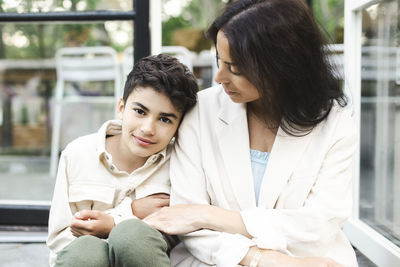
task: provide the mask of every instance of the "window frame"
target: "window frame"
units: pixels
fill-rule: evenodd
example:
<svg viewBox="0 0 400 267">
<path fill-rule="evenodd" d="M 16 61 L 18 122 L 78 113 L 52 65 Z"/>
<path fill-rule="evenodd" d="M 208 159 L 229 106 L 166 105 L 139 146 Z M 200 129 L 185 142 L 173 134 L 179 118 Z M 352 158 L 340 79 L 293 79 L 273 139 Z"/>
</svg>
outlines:
<svg viewBox="0 0 400 267">
<path fill-rule="evenodd" d="M 360 148 L 358 148 L 354 162 L 354 170 L 353 211 L 352 218 L 347 221 L 344 226 L 344 231 L 351 242 L 356 248 L 378 266 L 400 266 L 400 248 L 361 220 L 359 216 L 360 180 Z M 362 23 L 362 10 L 374 4 L 382 2 L 381 0 L 345 0 L 345 25 L 344 48 L 345 84 L 345 88 L 351 93 L 353 106 L 355 111 L 356 125 L 361 130 L 360 118 L 361 112 L 361 45 Z"/>
<path fill-rule="evenodd" d="M 128 11 L 109 11 L 105 10 L 89 11 L 66 12 L 10 13 L 0 13 L 0 23 L 46 22 L 83 22 L 106 21 L 113 21 L 130 20 L 134 22 L 134 30 L 133 47 L 135 47 L 133 57 L 133 62 L 137 62 L 139 59 L 151 54 L 150 30 L 149 26 L 150 16 L 150 4 L 151 0 L 146 1 L 140 0 L 133 0 L 133 4 L 134 10 Z M 0 203 L 0 226 L 38 226 L 45 227 L 48 223 L 50 205 L 46 203 L 40 203 L 33 201 L 27 201 L 23 203 L 11 200 L 6 203 Z"/>
</svg>

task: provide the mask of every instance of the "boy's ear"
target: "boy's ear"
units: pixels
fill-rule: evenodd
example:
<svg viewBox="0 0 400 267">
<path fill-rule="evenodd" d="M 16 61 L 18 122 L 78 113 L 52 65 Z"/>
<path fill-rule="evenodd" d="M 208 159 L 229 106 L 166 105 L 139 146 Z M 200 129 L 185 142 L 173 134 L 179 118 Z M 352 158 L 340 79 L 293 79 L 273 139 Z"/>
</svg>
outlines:
<svg viewBox="0 0 400 267">
<path fill-rule="evenodd" d="M 122 120 L 123 118 L 123 112 L 125 107 L 124 102 L 122 97 L 121 97 L 118 102 L 117 107 L 117 115 L 119 120 Z"/>
</svg>

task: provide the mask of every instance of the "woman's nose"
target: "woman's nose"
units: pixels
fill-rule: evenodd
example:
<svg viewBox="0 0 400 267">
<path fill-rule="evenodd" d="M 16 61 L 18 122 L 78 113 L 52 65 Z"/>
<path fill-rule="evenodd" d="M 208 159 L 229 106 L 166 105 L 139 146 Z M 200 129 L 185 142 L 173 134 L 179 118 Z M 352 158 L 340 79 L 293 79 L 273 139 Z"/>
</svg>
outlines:
<svg viewBox="0 0 400 267">
<path fill-rule="evenodd" d="M 225 72 L 224 67 L 220 65 L 218 68 L 215 76 L 214 79 L 216 83 L 227 83 L 228 81 L 227 76 Z"/>
</svg>

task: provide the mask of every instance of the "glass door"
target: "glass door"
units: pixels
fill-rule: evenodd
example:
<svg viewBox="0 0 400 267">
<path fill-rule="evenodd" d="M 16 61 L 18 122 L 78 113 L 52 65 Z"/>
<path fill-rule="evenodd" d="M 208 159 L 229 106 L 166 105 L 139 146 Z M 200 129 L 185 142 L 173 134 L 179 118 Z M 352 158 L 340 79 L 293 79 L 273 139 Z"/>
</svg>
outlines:
<svg viewBox="0 0 400 267">
<path fill-rule="evenodd" d="M 346 72 L 347 86 L 352 92 L 360 126 L 360 151 L 356 166 L 356 181 L 354 218 L 346 225 L 345 229 L 353 244 L 362 252 L 379 266 L 400 266 L 400 117 L 400 13 L 399 0 L 387 0 L 383 1 L 346 1 L 346 18 L 348 23 L 344 26 L 347 33 L 345 41 Z"/>
<path fill-rule="evenodd" d="M 55 98 L 58 79 L 56 56 L 61 48 L 70 47 L 81 48 L 106 47 L 115 51 L 118 60 L 122 61 L 123 53 L 127 47 L 134 48 L 132 57 L 123 59 L 133 62 L 133 56 L 137 59 L 150 54 L 150 33 L 149 29 L 150 1 L 116 0 L 74 0 L 62 1 L 10 0 L 1 2 L 0 9 L 0 83 L 0 226 L 27 225 L 47 226 L 49 206 L 52 197 L 55 180 L 54 172 L 50 171 L 54 122 L 56 107 L 61 104 Z M 72 96 L 75 100 L 63 106 L 63 114 L 60 118 L 61 126 L 59 133 L 59 146 L 55 154 L 60 153 L 67 143 L 76 137 L 96 131 L 104 121 L 114 117 L 114 100 L 104 103 L 100 101 L 88 104 L 81 101 L 89 96 L 108 97 L 113 94 L 115 85 L 112 81 L 94 82 L 86 81 L 82 83 L 68 82 L 64 84 L 64 96 Z"/>
</svg>

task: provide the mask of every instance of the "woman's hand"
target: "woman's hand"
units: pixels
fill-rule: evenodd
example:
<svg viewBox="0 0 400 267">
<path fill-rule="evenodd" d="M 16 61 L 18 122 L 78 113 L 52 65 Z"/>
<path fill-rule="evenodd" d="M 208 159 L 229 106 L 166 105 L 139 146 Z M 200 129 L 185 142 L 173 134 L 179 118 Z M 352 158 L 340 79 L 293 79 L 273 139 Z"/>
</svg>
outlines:
<svg viewBox="0 0 400 267">
<path fill-rule="evenodd" d="M 256 247 L 251 247 L 245 257 L 240 264 L 248 266 L 257 251 L 261 252 L 261 258 L 259 258 L 258 267 L 311 267 L 342 267 L 344 266 L 329 258 L 315 257 L 293 257 L 277 251 L 260 249 Z"/>
<path fill-rule="evenodd" d="M 327 258 L 317 257 L 308 257 L 304 258 L 295 258 L 296 265 L 292 265 L 298 267 L 307 267 L 311 266 L 318 267 L 344 267 L 344 266 L 331 259 Z M 283 265 L 278 265 L 281 266 Z"/>
<path fill-rule="evenodd" d="M 143 221 L 152 227 L 157 229 L 167 234 L 174 235 L 186 234 L 197 230 L 201 229 L 201 219 L 202 210 L 208 205 L 177 205 L 170 207 L 165 207 L 146 217 Z"/>
<path fill-rule="evenodd" d="M 144 222 L 157 229 L 168 234 L 185 234 L 202 229 L 208 229 L 221 232 L 225 232 L 234 234 L 238 233 L 250 238 L 251 238 L 250 234 L 247 231 L 239 212 L 225 209 L 210 205 L 193 204 L 189 205 L 179 204 L 168 208 L 164 208 L 145 218 Z"/>
<path fill-rule="evenodd" d="M 274 266 L 278 267 L 311 267 L 309 266 L 316 267 L 343 267 L 342 265 L 329 258 L 315 257 L 294 257 L 275 251 L 264 251 L 262 256 L 258 265 L 260 267 Z"/>
<path fill-rule="evenodd" d="M 100 211 L 92 210 L 83 210 L 76 213 L 73 218 L 70 226 L 72 234 L 77 237 L 84 235 L 91 235 L 96 236 L 100 238 L 107 238 L 110 232 L 115 224 L 114 220 L 112 216 Z"/>
<path fill-rule="evenodd" d="M 168 207 L 169 205 L 170 198 L 168 194 L 160 193 L 159 194 L 155 194 L 142 198 L 133 200 L 131 206 L 132 211 L 133 215 L 140 219 L 142 219 L 164 207 Z"/>
</svg>

